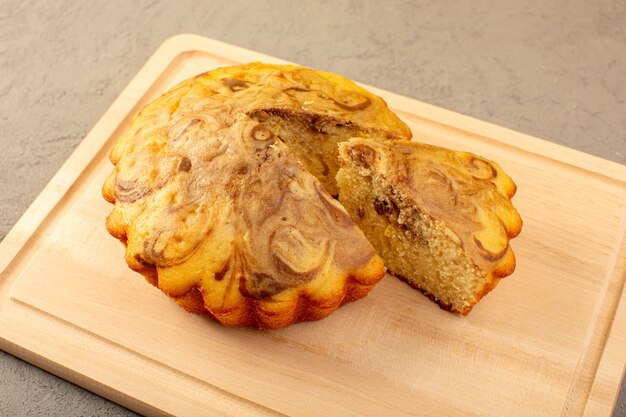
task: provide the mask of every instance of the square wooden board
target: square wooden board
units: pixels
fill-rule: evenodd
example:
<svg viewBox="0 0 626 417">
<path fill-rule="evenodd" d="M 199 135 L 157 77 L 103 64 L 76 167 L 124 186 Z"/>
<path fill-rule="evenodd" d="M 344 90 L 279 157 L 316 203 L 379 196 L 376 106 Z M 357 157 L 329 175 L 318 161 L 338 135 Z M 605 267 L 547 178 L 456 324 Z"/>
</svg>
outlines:
<svg viewBox="0 0 626 417">
<path fill-rule="evenodd" d="M 134 410 L 147 414 L 204 415 L 293 415 L 564 416 L 609 416 L 618 392 L 626 358 L 626 304 L 624 294 L 626 263 L 626 167 L 388 92 L 372 88 L 409 124 L 417 140 L 478 153 L 499 162 L 519 186 L 514 201 L 525 221 L 521 236 L 512 242 L 518 261 L 517 272 L 505 280 L 465 318 L 446 312 L 390 275 L 364 299 L 343 307 L 323 321 L 299 324 L 277 331 L 226 328 L 209 320 L 188 314 L 126 267 L 122 246 L 105 232 L 104 219 L 112 208 L 100 195 L 101 186 L 112 167 L 107 158 L 111 147 L 127 126 L 132 115 L 175 83 L 211 68 L 251 61 L 284 63 L 278 59 L 194 35 L 178 35 L 166 41 L 125 89 L 0 245 L 0 348 Z"/>
</svg>

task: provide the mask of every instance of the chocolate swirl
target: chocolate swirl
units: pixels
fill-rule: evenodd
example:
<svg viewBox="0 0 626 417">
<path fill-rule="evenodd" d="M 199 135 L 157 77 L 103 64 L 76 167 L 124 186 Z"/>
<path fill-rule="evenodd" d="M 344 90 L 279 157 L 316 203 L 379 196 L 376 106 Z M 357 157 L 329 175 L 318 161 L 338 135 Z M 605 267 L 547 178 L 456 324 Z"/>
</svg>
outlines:
<svg viewBox="0 0 626 417">
<path fill-rule="evenodd" d="M 143 197 L 147 195 L 152 191 L 150 188 L 146 187 L 139 186 L 136 181 L 127 181 L 118 179 L 116 182 L 115 198 L 119 201 L 130 203 L 134 202 Z"/>
</svg>

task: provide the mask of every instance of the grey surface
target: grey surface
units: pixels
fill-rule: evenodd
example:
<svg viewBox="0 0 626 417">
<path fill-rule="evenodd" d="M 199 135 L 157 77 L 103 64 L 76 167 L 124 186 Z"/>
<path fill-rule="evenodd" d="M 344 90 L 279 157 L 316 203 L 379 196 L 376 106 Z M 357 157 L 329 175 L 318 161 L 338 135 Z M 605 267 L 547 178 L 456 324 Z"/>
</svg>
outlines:
<svg viewBox="0 0 626 417">
<path fill-rule="evenodd" d="M 56 171 L 158 45 L 169 36 L 182 32 L 194 32 L 306 65 L 337 72 L 363 82 L 588 152 L 622 164 L 626 163 L 626 0 L 569 1 L 547 0 L 400 1 L 334 2 L 232 1 L 209 2 L 123 1 L 79 2 L 68 0 L 45 2 L 0 0 L 0 239 L 11 228 Z M 0 351 L 0 415 L 132 415 L 128 411 Z M 614 416 L 626 416 L 626 393 L 623 387 Z"/>
</svg>

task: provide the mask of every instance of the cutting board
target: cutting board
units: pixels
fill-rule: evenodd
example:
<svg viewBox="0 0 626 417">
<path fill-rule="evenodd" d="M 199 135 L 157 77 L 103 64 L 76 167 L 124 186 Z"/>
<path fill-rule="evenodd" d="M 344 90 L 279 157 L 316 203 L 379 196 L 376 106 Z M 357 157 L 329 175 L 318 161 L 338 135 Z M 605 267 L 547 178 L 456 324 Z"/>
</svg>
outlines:
<svg viewBox="0 0 626 417">
<path fill-rule="evenodd" d="M 518 261 L 517 271 L 505 280 L 466 317 L 448 313 L 392 276 L 388 276 L 364 299 L 345 306 L 323 321 L 298 324 L 278 331 L 226 328 L 206 318 L 190 315 L 126 267 L 123 246 L 107 234 L 103 222 L 112 207 L 100 197 L 101 186 L 112 167 L 106 156 L 134 113 L 182 79 L 216 67 L 250 61 L 285 62 L 278 59 L 194 35 L 178 35 L 166 41 L 148 61 L 38 197 L 0 245 L 0 348 L 140 413 L 160 415 L 290 415 L 345 416 L 349 415 L 500 416 L 610 416 L 626 360 L 626 301 L 624 295 L 626 263 L 626 167 L 372 87 L 411 128 L 417 140 L 477 153 L 499 162 L 519 185 L 514 201 L 524 220 L 523 234 L 512 242 Z"/>
</svg>

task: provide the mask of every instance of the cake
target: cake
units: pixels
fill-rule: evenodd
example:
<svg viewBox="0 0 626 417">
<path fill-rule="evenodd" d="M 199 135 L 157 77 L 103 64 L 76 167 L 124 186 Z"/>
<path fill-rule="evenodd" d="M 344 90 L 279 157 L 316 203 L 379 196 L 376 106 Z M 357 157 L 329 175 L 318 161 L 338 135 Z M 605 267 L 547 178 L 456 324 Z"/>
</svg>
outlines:
<svg viewBox="0 0 626 417">
<path fill-rule="evenodd" d="M 425 294 L 445 309 L 467 315 L 477 302 L 515 269 L 515 256 L 508 242 L 521 231 L 521 218 L 509 199 L 515 194 L 516 186 L 498 164 L 467 152 L 460 152 L 420 143 L 403 141 L 377 141 L 354 139 L 340 144 L 341 167 L 337 176 L 340 201 L 382 257 L 390 272 Z"/>
<path fill-rule="evenodd" d="M 371 137 L 380 140 L 409 140 L 411 131 L 387 107 L 384 101 L 341 76 L 290 65 L 283 66 L 258 63 L 218 69 L 184 81 L 141 109 L 109 155 L 115 167 L 103 187 L 103 197 L 115 205 L 106 222 L 107 230 L 126 245 L 126 263 L 188 311 L 212 317 L 226 325 L 278 328 L 302 321 L 322 319 L 344 303 L 364 297 L 385 274 L 383 262 L 340 204 L 330 196 L 336 193 L 335 175 L 338 168 L 337 143 L 352 137 Z"/>
<path fill-rule="evenodd" d="M 411 131 L 387 106 L 382 99 L 341 76 L 296 66 L 253 63 L 213 70 L 185 80 L 140 110 L 109 154 L 114 169 L 103 186 L 103 197 L 115 206 L 105 222 L 109 232 L 126 246 L 125 262 L 189 312 L 212 317 L 225 325 L 277 328 L 299 322 L 324 318 L 344 303 L 364 297 L 384 276 L 386 268 L 449 310 L 467 314 L 475 303 L 515 268 L 515 257 L 508 243 L 521 229 L 521 221 L 510 201 L 516 186 L 498 165 L 472 154 L 411 142 Z"/>
</svg>

